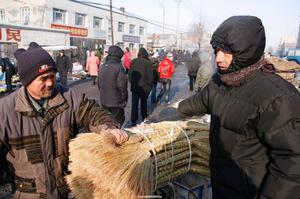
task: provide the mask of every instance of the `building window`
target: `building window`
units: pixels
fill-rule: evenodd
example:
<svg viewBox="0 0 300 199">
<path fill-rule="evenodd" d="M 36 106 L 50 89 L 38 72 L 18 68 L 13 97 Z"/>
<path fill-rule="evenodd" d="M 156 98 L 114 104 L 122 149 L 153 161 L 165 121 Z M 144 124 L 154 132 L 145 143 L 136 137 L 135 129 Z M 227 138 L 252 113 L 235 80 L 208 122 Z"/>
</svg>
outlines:
<svg viewBox="0 0 300 199">
<path fill-rule="evenodd" d="M 93 28 L 101 30 L 103 29 L 103 19 L 98 17 L 94 17 L 93 26 Z"/>
<path fill-rule="evenodd" d="M 29 24 L 30 15 L 30 11 L 29 7 L 21 7 L 20 10 L 20 22 L 26 25 Z"/>
<path fill-rule="evenodd" d="M 65 10 L 61 10 L 59 9 L 53 8 L 53 23 L 66 24 L 66 12 Z"/>
<path fill-rule="evenodd" d="M 5 10 L 4 9 L 0 9 L 0 22 L 5 22 Z"/>
<path fill-rule="evenodd" d="M 129 31 L 130 34 L 135 34 L 135 25 L 130 24 Z"/>
<path fill-rule="evenodd" d="M 85 26 L 86 24 L 86 15 L 84 14 L 79 13 L 75 13 L 75 25 L 80 26 Z"/>
<path fill-rule="evenodd" d="M 118 32 L 124 32 L 125 23 L 122 22 L 118 22 Z"/>
<path fill-rule="evenodd" d="M 139 27 L 139 35 L 144 35 L 144 27 Z"/>
</svg>

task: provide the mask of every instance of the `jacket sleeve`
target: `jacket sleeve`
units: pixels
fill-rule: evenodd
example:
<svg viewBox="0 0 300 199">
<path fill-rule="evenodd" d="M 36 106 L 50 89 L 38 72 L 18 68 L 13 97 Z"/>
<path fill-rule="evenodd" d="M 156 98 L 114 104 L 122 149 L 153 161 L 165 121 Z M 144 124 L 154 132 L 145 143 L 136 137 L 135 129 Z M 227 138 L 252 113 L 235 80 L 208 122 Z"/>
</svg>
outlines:
<svg viewBox="0 0 300 199">
<path fill-rule="evenodd" d="M 69 71 L 71 68 L 71 66 L 72 62 L 71 62 L 69 57 L 67 55 L 66 58 L 66 65 L 67 69 L 65 70 Z"/>
<path fill-rule="evenodd" d="M 89 63 L 90 59 L 88 58 L 86 62 L 86 65 L 85 70 L 88 71 L 89 65 Z"/>
<path fill-rule="evenodd" d="M 147 72 L 149 84 L 152 88 L 153 82 L 154 79 L 153 78 L 152 66 L 150 60 L 147 68 Z"/>
<path fill-rule="evenodd" d="M 122 102 L 124 102 L 124 108 L 126 105 L 128 97 L 127 84 L 127 76 L 122 66 L 120 64 L 120 68 L 119 71 L 117 75 L 117 84 L 118 90 L 119 90 L 121 94 Z"/>
<path fill-rule="evenodd" d="M 188 117 L 206 114 L 207 113 L 209 113 L 208 108 L 208 86 L 207 86 L 200 92 L 199 92 L 192 96 L 180 102 L 178 107 L 178 111 L 180 115 L 184 117 Z"/>
<path fill-rule="evenodd" d="M 98 72 L 99 70 L 100 60 L 97 56 L 96 61 L 97 66 L 98 68 Z"/>
<path fill-rule="evenodd" d="M 268 165 L 268 171 L 260 188 L 261 192 L 259 198 L 263 199 L 298 198 L 300 195 L 300 105 L 300 97 L 299 93 L 294 93 L 275 99 L 262 114 L 258 124 L 258 135 L 264 142 L 269 151 L 270 161 Z"/>
<path fill-rule="evenodd" d="M 161 61 L 158 66 L 157 69 L 158 74 L 162 73 L 161 72 L 161 70 L 163 63 L 163 61 Z"/>
<path fill-rule="evenodd" d="M 170 69 L 172 75 L 175 71 L 175 68 L 173 62 L 171 62 L 171 64 Z"/>
<path fill-rule="evenodd" d="M 86 129 L 91 132 L 100 132 L 103 130 L 107 129 L 120 128 L 120 124 L 116 121 L 112 115 L 112 114 L 107 111 L 106 111 L 95 102 L 95 100 L 90 100 L 84 95 L 82 95 L 82 98 L 79 109 L 76 119 L 79 126 L 83 126 Z"/>
<path fill-rule="evenodd" d="M 133 65 L 134 61 L 131 61 L 130 66 L 128 72 L 128 79 L 130 83 L 131 81 L 132 73 L 133 69 Z"/>
</svg>

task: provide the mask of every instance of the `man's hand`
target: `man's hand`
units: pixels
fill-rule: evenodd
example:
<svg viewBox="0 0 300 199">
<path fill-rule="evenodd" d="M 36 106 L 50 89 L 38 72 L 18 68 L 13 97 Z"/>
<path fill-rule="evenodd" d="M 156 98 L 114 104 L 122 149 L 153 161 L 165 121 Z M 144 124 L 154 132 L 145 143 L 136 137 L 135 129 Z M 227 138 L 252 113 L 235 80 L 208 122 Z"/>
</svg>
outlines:
<svg viewBox="0 0 300 199">
<path fill-rule="evenodd" d="M 108 133 L 112 134 L 114 137 L 115 141 L 117 144 L 121 144 L 127 141 L 128 139 L 128 135 L 124 130 L 120 129 L 108 129 L 107 132 Z"/>
</svg>

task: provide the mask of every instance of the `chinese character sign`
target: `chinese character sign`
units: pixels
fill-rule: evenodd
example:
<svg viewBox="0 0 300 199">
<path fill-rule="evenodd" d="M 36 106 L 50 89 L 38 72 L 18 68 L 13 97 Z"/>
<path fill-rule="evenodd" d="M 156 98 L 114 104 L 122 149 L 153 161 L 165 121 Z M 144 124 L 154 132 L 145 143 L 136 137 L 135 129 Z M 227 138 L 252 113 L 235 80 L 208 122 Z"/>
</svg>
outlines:
<svg viewBox="0 0 300 199">
<path fill-rule="evenodd" d="M 7 37 L 7 41 L 11 41 L 11 40 L 15 41 L 20 42 L 21 40 L 20 30 L 18 29 L 11 29 L 7 28 L 6 31 Z"/>
<path fill-rule="evenodd" d="M 20 42 L 21 40 L 21 30 L 19 29 L 10 28 L 6 28 L 0 27 L 0 41 L 3 42 Z"/>
<path fill-rule="evenodd" d="M 124 35 L 122 37 L 123 42 L 127 42 L 138 43 L 140 42 L 140 37 L 138 36 Z"/>
</svg>

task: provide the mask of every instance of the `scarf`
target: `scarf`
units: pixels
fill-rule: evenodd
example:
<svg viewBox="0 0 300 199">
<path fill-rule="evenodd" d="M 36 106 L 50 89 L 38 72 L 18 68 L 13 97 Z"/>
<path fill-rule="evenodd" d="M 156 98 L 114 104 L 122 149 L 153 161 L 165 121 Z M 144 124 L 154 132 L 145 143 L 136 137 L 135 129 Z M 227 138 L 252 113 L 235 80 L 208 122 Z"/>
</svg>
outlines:
<svg viewBox="0 0 300 199">
<path fill-rule="evenodd" d="M 243 83 L 251 78 L 256 71 L 261 70 L 264 72 L 268 72 L 271 73 L 275 72 L 275 69 L 273 65 L 269 64 L 266 63 L 263 56 L 262 56 L 259 61 L 253 64 L 234 72 L 222 74 L 219 74 L 220 76 L 221 81 L 224 82 L 225 85 L 230 86 L 239 86 Z"/>
</svg>

